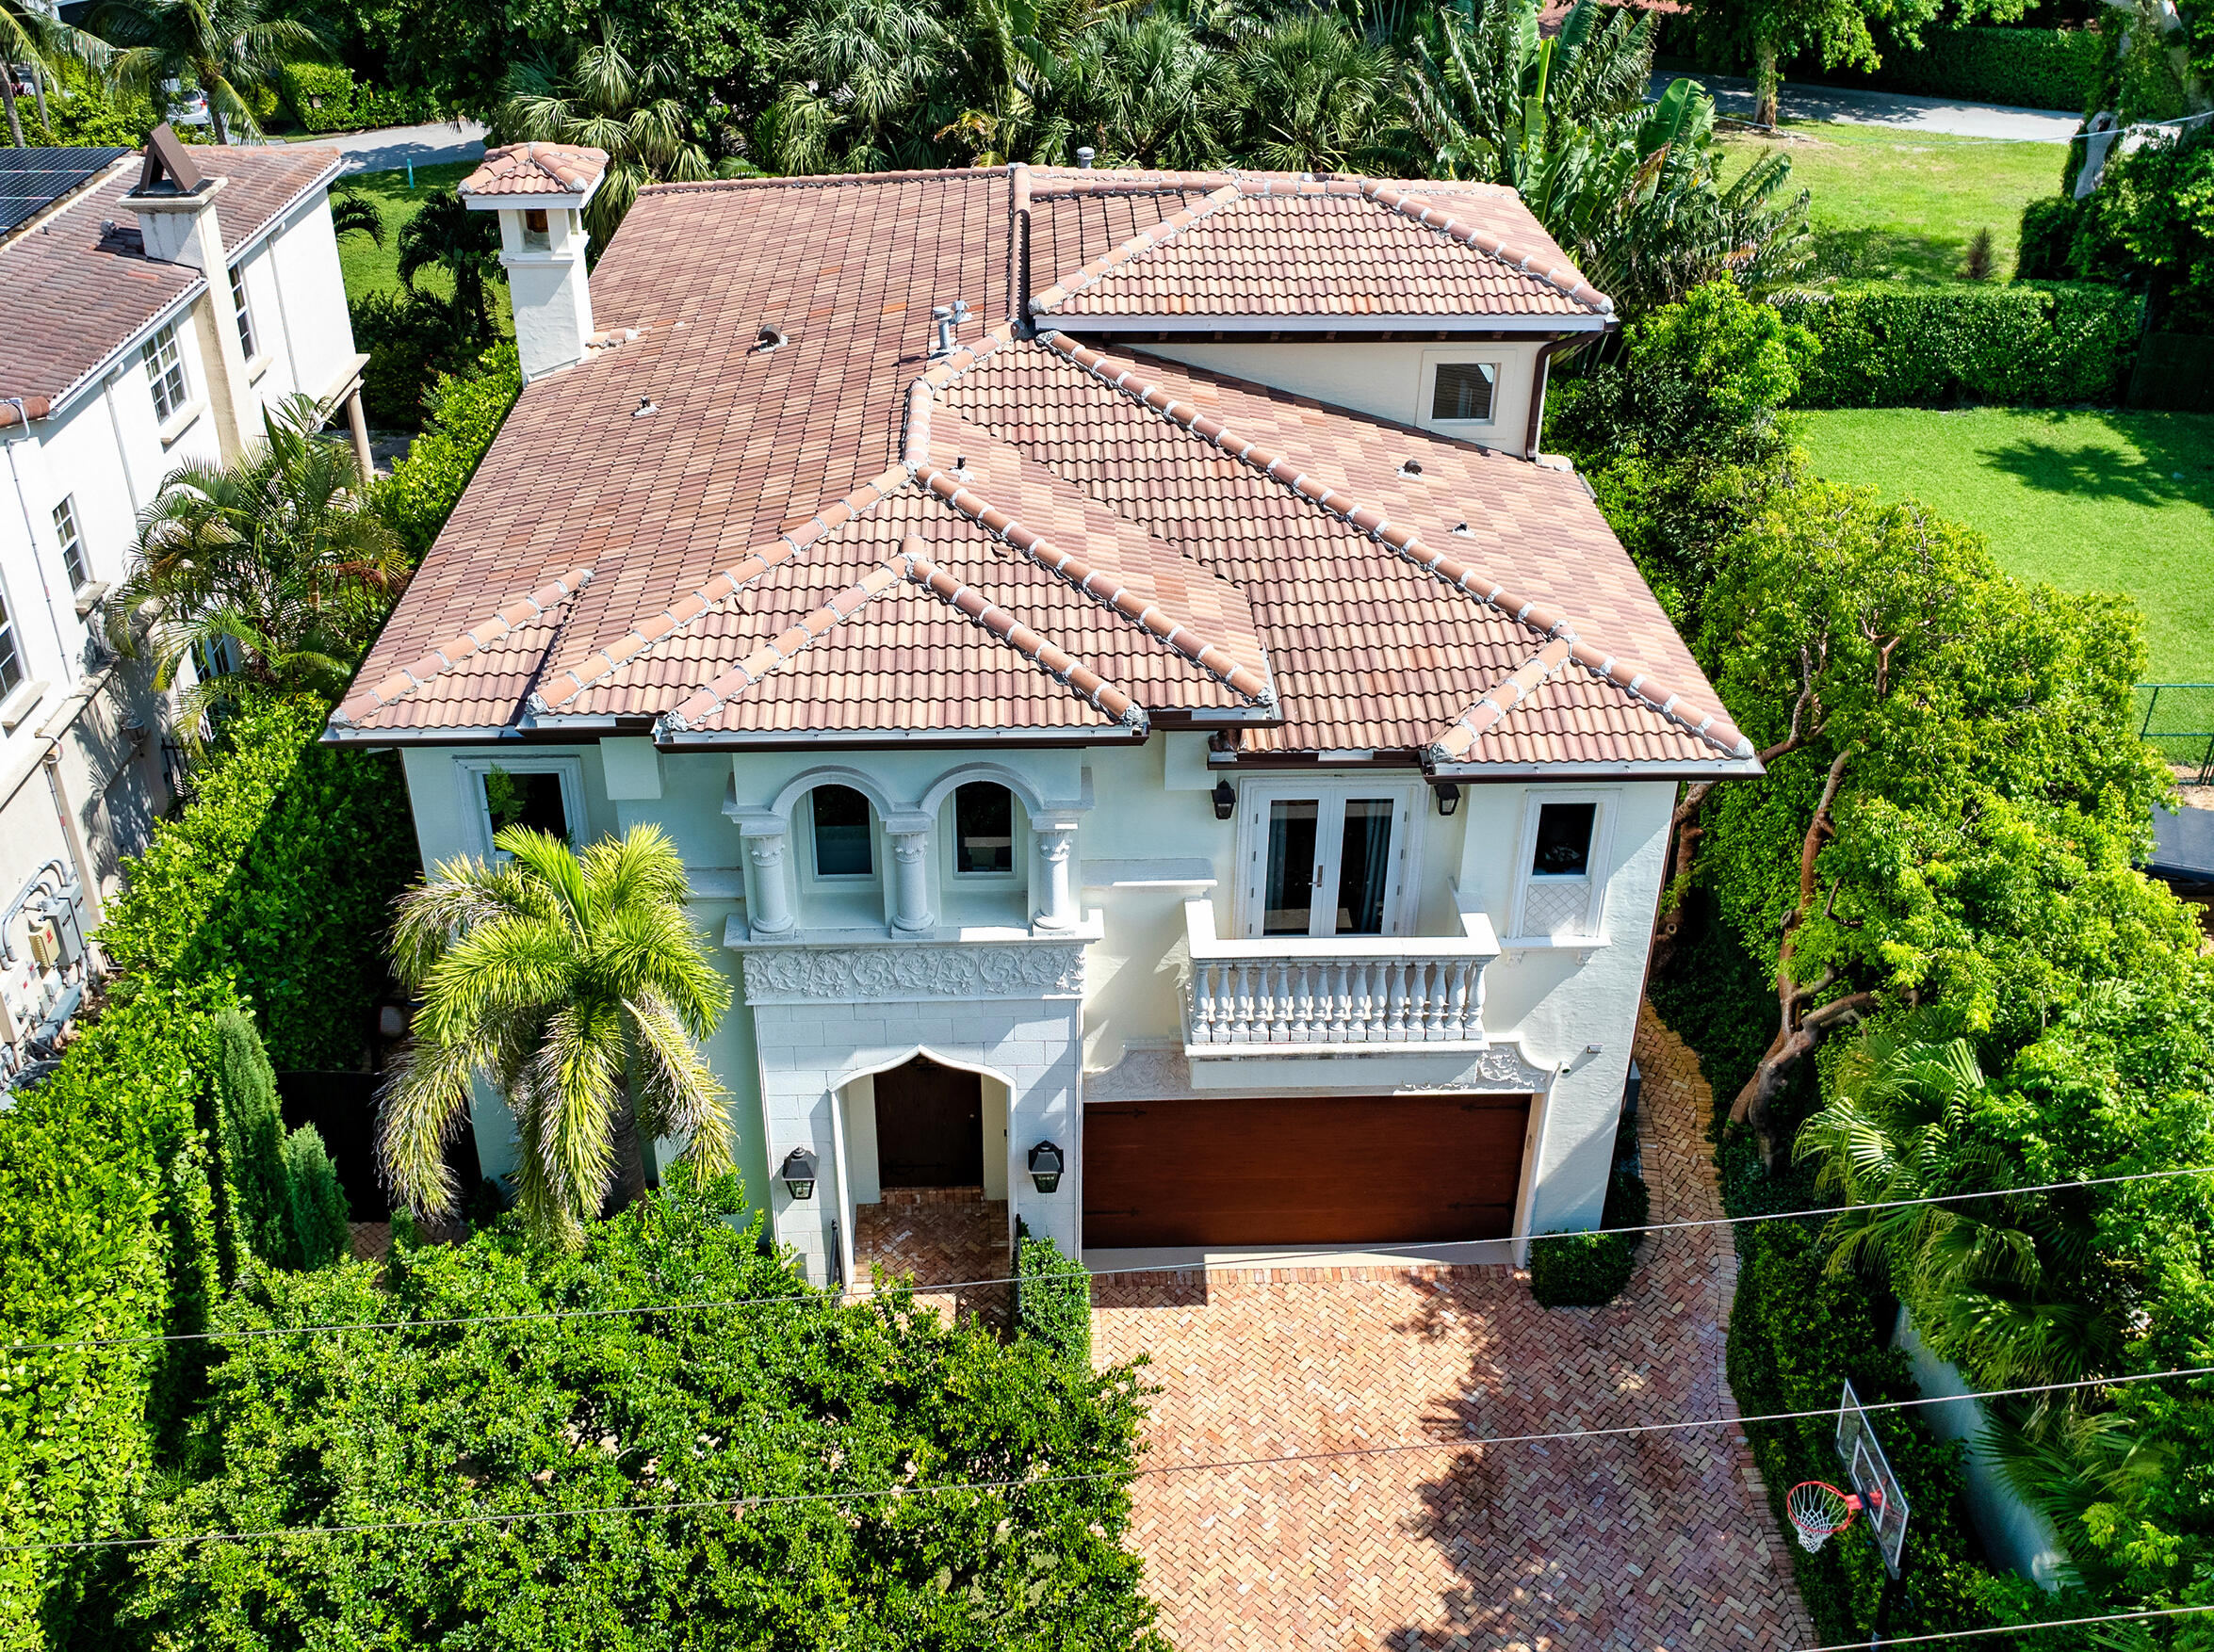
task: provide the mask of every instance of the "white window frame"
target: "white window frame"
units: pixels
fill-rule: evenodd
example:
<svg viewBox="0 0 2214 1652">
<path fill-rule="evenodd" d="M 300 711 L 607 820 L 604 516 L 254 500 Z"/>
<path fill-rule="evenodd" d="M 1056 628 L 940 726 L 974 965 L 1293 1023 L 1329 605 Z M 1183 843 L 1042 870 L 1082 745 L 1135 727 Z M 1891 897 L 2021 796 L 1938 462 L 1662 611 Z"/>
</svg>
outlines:
<svg viewBox="0 0 2214 1652">
<path fill-rule="evenodd" d="M 513 774 L 554 774 L 560 778 L 563 811 L 571 845 L 579 846 L 588 828 L 582 757 L 571 754 L 517 753 L 513 755 L 459 758 L 454 762 L 461 791 L 465 834 L 471 838 L 470 850 L 485 861 L 503 861 L 509 858 L 491 842 L 494 834 L 484 787 L 485 776 L 495 769 Z"/>
<path fill-rule="evenodd" d="M 798 800 L 793 808 L 793 832 L 804 846 L 797 859 L 802 889 L 828 894 L 848 894 L 867 888 L 881 888 L 887 874 L 885 834 L 881 809 L 868 792 L 842 780 L 831 777 L 813 786 Z M 816 791 L 835 785 L 861 796 L 868 810 L 871 859 L 871 869 L 863 873 L 822 873 L 818 869 L 813 802 Z"/>
<path fill-rule="evenodd" d="M 949 890 L 1016 891 L 1026 888 L 1031 836 L 1029 811 L 1019 794 L 1001 781 L 987 774 L 960 782 L 945 795 L 936 827 L 942 846 L 939 869 Z M 992 785 L 1006 792 L 1010 800 L 1012 838 L 1009 868 L 1005 873 L 960 871 L 959 866 L 958 789 L 960 785 Z"/>
<path fill-rule="evenodd" d="M 4 585 L 0 585 L 0 702 L 8 699 L 29 678 L 28 663 L 24 652 L 16 610 Z"/>
<path fill-rule="evenodd" d="M 73 597 L 93 583 L 90 562 L 86 551 L 81 525 L 77 519 L 73 494 L 66 494 L 54 508 L 52 514 L 64 570 L 71 582 Z"/>
<path fill-rule="evenodd" d="M 173 320 L 157 331 L 144 348 L 147 376 L 157 424 L 166 427 L 190 405 L 191 389 L 178 335 L 179 324 Z M 173 394 L 164 391 L 173 379 Z"/>
<path fill-rule="evenodd" d="M 243 359 L 250 364 L 258 359 L 255 329 L 252 314 L 246 263 L 242 261 L 231 267 L 229 274 L 236 318 Z"/>
<path fill-rule="evenodd" d="M 1528 896 L 1534 885 L 1587 884 L 1583 921 L 1574 939 L 1601 939 L 1606 890 L 1610 879 L 1612 829 L 1619 793 L 1611 789 L 1532 789 L 1525 793 L 1522 826 L 1517 837 L 1516 858 L 1511 868 L 1512 899 L 1508 933 L 1509 939 L 1552 941 L 1554 937 L 1530 937 L 1525 932 Z M 1572 877 L 1539 874 L 1532 869 L 1543 805 L 1592 803 L 1594 811 L 1585 874 Z"/>
<path fill-rule="evenodd" d="M 1417 427 L 1450 434 L 1465 431 L 1490 431 L 1498 428 L 1507 364 L 1506 357 L 1494 348 L 1427 349 L 1423 353 L 1417 409 Z M 1431 413 L 1439 367 L 1464 364 L 1487 365 L 1491 371 L 1491 401 L 1490 417 L 1482 419 L 1439 418 Z"/>
<path fill-rule="evenodd" d="M 1419 879 L 1410 874 L 1420 866 L 1423 830 L 1422 782 L 1383 770 L 1372 776 L 1350 777 L 1245 779 L 1237 783 L 1239 930 L 1245 938 L 1263 939 L 1269 806 L 1280 801 L 1314 801 L 1323 805 L 1318 813 L 1317 846 L 1321 867 L 1314 886 L 1317 904 L 1335 892 L 1343 842 L 1343 803 L 1354 798 L 1389 798 L 1393 800 L 1395 836 L 1385 890 L 1382 936 L 1319 936 L 1354 942 L 1405 936 L 1412 932 Z M 1312 916 L 1308 935 L 1315 935 Z"/>
</svg>

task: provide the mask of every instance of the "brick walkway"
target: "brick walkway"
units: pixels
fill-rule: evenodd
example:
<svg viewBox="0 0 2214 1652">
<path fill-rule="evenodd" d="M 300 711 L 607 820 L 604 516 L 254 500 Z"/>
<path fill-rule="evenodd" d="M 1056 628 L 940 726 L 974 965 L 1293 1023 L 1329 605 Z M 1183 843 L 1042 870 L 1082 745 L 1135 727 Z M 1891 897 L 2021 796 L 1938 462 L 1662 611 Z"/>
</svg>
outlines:
<svg viewBox="0 0 2214 1652">
<path fill-rule="evenodd" d="M 1600 1441 L 1415 1450 L 1387 1456 L 1141 1477 L 1131 1528 L 1165 1631 L 1181 1652 L 1472 1648 L 1705 1652 L 1723 1646 L 1791 1649 L 1814 1639 L 1753 1464 L 1734 1429 Z M 1647 1237 L 1629 1290 L 1604 1309 L 1540 1310 L 1522 1275 L 1502 1268 L 1242 1271 L 1103 1283 L 1096 1290 L 1095 1352 L 1102 1361 L 1149 1354 L 1154 1399 L 1148 1466 L 1735 1414 L 1722 1373 L 1724 1320 L 1735 1273 L 1726 1229 Z M 1711 1103 L 1689 1051 L 1646 1010 L 1639 1024 L 1644 1161 L 1655 1222 L 1721 1214 L 1704 1129 Z"/>
<path fill-rule="evenodd" d="M 1011 1288 L 998 1285 L 973 1286 L 952 1292 L 926 1288 L 934 1284 L 950 1281 L 1003 1280 L 1011 1274 L 1006 1201 L 987 1201 L 981 1187 L 972 1189 L 884 1190 L 880 1202 L 856 1206 L 854 1252 L 863 1282 L 877 1269 L 888 1277 L 904 1275 L 918 1283 L 918 1303 L 960 1314 L 978 1313 L 996 1324 L 1003 1320 L 1012 1304 Z"/>
</svg>

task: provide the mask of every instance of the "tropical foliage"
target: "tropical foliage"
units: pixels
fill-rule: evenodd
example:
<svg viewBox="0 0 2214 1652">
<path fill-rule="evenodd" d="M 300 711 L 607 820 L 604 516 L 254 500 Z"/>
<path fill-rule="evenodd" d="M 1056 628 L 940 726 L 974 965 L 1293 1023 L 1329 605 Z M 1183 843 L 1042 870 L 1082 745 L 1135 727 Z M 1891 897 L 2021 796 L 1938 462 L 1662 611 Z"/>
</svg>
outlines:
<svg viewBox="0 0 2214 1652">
<path fill-rule="evenodd" d="M 299 19 L 275 15 L 261 0 L 102 0 L 90 16 L 92 29 L 115 49 L 106 65 L 111 77 L 124 89 L 160 104 L 171 85 L 190 81 L 204 93 L 215 142 L 261 135 L 254 105 L 274 108 L 285 65 L 293 59 L 322 57 L 328 51 L 319 33 Z"/>
<path fill-rule="evenodd" d="M 227 462 L 193 462 L 172 471 L 138 519 L 138 560 L 106 606 L 110 642 L 127 656 L 152 651 L 158 687 L 170 688 L 187 661 L 196 661 L 200 675 L 183 697 L 183 726 L 196 728 L 203 712 L 254 691 L 337 693 L 407 575 L 398 541 L 368 502 L 353 452 L 344 441 L 318 435 L 320 410 L 303 395 L 264 410 L 264 440 Z M 243 664 L 235 673 L 215 669 L 232 648 L 243 652 Z M 151 603 L 155 613 L 149 624 L 139 614 Z"/>
<path fill-rule="evenodd" d="M 433 191 L 399 232 L 398 274 L 413 299 L 419 300 L 427 296 L 415 288 L 415 277 L 426 268 L 443 269 L 453 286 L 450 301 L 431 306 L 447 321 L 455 349 L 474 351 L 489 344 L 496 328 L 488 301 L 492 283 L 502 278 L 496 215 L 470 210 L 453 188 Z M 348 228 L 368 229 L 361 216 L 350 212 Z M 377 238 L 381 241 L 382 221 L 380 216 Z"/>
<path fill-rule="evenodd" d="M 50 130 L 53 121 L 47 96 L 49 76 L 65 73 L 72 64 L 98 70 L 106 65 L 109 54 L 106 42 L 65 23 L 33 0 L 0 0 L 0 65 L 23 64 L 30 73 L 39 127 Z M 4 105 L 12 145 L 25 146 L 13 73 L 0 73 L 0 105 Z"/>
<path fill-rule="evenodd" d="M 380 1140 L 394 1190 L 420 1214 L 450 1212 L 458 1195 L 443 1153 L 480 1077 L 498 1091 L 515 1116 L 518 1142 L 517 1196 L 535 1232 L 567 1248 L 584 1243 L 585 1223 L 607 1204 L 634 1205 L 646 1190 L 641 1137 L 680 1141 L 682 1161 L 711 1174 L 729 1165 L 724 1093 L 696 1049 L 728 1003 L 729 991 L 686 915 L 683 860 L 659 828 L 644 825 L 576 852 L 561 837 L 513 825 L 495 835 L 496 860 L 446 861 L 401 900 L 393 941 L 398 972 L 422 996 L 411 1044 L 383 1095 Z"/>
</svg>

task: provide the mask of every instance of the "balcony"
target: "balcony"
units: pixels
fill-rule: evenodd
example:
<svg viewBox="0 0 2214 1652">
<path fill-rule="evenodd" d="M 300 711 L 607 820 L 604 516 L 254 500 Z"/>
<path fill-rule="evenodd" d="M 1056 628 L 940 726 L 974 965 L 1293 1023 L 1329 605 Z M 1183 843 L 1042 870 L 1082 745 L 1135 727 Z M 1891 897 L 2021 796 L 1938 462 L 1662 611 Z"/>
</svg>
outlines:
<svg viewBox="0 0 2214 1652">
<path fill-rule="evenodd" d="M 1485 967 L 1501 952 L 1490 920 L 1482 912 L 1462 912 L 1459 936 L 1219 939 L 1213 902 L 1202 899 L 1185 902 L 1190 961 L 1184 1005 L 1186 1056 L 1192 1059 L 1262 1054 L 1328 1054 L 1394 1050 L 1448 1052 L 1487 1048 L 1482 1021 Z"/>
</svg>

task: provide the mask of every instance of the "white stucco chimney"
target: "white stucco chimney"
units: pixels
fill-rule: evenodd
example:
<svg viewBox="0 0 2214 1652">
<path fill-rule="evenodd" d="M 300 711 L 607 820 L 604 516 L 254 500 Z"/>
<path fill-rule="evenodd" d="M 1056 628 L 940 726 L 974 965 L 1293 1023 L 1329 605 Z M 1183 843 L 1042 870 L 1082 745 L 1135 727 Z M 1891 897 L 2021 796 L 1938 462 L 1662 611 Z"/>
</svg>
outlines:
<svg viewBox="0 0 2214 1652">
<path fill-rule="evenodd" d="M 609 155 L 598 148 L 540 143 L 519 143 L 491 150 L 458 190 L 468 208 L 498 212 L 501 235 L 501 262 L 507 272 L 522 376 L 525 382 L 581 361 L 594 330 L 585 256 L 588 240 L 581 214 L 603 180 Z"/>
<path fill-rule="evenodd" d="M 137 218 L 146 257 L 196 268 L 204 279 L 205 288 L 192 307 L 220 451 L 227 458 L 236 456 L 260 433 L 255 399 L 250 393 L 216 200 L 228 183 L 225 177 L 207 174 L 166 122 L 149 137 L 138 183 L 123 200 Z"/>
</svg>

